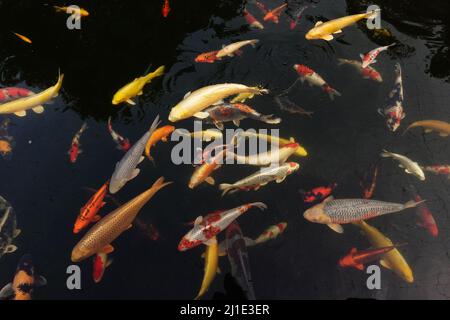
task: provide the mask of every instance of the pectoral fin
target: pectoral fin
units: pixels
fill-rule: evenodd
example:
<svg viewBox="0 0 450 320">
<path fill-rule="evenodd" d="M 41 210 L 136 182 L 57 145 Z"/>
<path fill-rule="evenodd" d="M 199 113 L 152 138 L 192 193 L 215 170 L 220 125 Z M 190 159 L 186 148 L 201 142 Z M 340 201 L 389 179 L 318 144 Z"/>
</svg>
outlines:
<svg viewBox="0 0 450 320">
<path fill-rule="evenodd" d="M 217 129 L 222 130 L 224 129 L 224 126 L 222 122 L 214 122 L 215 125 Z"/>
<path fill-rule="evenodd" d="M 114 247 L 112 245 L 108 245 L 104 247 L 101 251 L 102 253 L 109 254 L 113 252 L 114 251 Z"/>
<path fill-rule="evenodd" d="M 14 114 L 19 117 L 25 117 L 26 115 L 26 111 L 17 111 L 19 112 L 15 112 Z"/>
<path fill-rule="evenodd" d="M 211 185 L 215 185 L 215 181 L 214 178 L 210 177 L 208 177 L 205 179 L 205 183 L 206 182 Z"/>
<path fill-rule="evenodd" d="M 330 41 L 334 39 L 334 37 L 330 34 L 331 35 L 326 35 L 322 37 L 323 40 Z"/>
<path fill-rule="evenodd" d="M 342 32 L 341 28 L 340 30 L 338 30 L 334 32 L 333 33 L 333 34 L 337 34 L 342 33 Z"/>
<path fill-rule="evenodd" d="M 136 104 L 133 100 L 129 99 L 125 102 L 128 103 L 130 105 L 135 106 Z"/>
<path fill-rule="evenodd" d="M 129 180 L 128 181 L 132 180 L 138 176 L 140 172 L 140 169 L 135 169 L 132 174 Z"/>
<path fill-rule="evenodd" d="M 365 270 L 364 269 L 364 265 L 362 264 L 357 264 L 356 266 L 355 264 L 355 268 L 356 268 L 361 271 Z"/>
<path fill-rule="evenodd" d="M 286 178 L 286 176 L 284 176 L 284 177 L 276 179 L 276 183 L 282 183 Z"/>
<path fill-rule="evenodd" d="M 38 106 L 34 108 L 31 109 L 36 113 L 39 114 L 42 114 L 44 111 L 44 107 L 42 106 Z"/>
<path fill-rule="evenodd" d="M 392 268 L 389 263 L 385 260 L 381 259 L 383 260 L 380 260 L 380 265 L 387 269 L 392 270 Z"/>
<path fill-rule="evenodd" d="M 194 114 L 194 117 L 200 119 L 205 119 L 209 117 L 209 113 L 205 112 L 198 112 Z"/>
<path fill-rule="evenodd" d="M 438 135 L 441 137 L 447 137 L 450 135 L 447 133 L 442 132 Z"/>
<path fill-rule="evenodd" d="M 341 234 L 345 232 L 344 231 L 341 225 L 337 224 L 327 224 L 328 227 L 334 231 Z"/>
</svg>

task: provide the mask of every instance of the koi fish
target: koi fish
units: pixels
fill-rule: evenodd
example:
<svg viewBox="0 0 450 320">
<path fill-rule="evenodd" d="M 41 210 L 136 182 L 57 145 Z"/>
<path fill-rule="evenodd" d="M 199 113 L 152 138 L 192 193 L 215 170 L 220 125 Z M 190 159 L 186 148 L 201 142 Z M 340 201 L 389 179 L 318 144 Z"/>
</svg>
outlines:
<svg viewBox="0 0 450 320">
<path fill-rule="evenodd" d="M 114 96 L 112 102 L 113 105 L 118 105 L 125 102 L 132 106 L 137 104 L 132 100 L 134 97 L 142 95 L 144 86 L 149 83 L 155 78 L 164 75 L 165 67 L 161 65 L 156 71 L 152 72 L 145 76 L 137 78 L 117 91 Z"/>
<path fill-rule="evenodd" d="M 11 204 L 7 200 L 0 196 L 0 258 L 7 254 L 10 254 L 16 252 L 18 248 L 14 243 L 16 238 L 21 234 L 21 230 L 17 228 L 17 218 L 13 208 Z"/>
<path fill-rule="evenodd" d="M 211 185 L 215 185 L 215 180 L 210 176 L 213 172 L 221 167 L 223 163 L 224 154 L 226 153 L 226 150 L 222 150 L 224 151 L 219 152 L 216 156 L 209 161 L 205 161 L 201 166 L 197 167 L 192 176 L 188 185 L 190 189 L 193 189 L 202 183 L 206 182 Z"/>
<path fill-rule="evenodd" d="M 317 201 L 321 201 L 325 199 L 329 196 L 330 196 L 333 191 L 337 186 L 337 182 L 332 184 L 326 187 L 321 186 L 308 191 L 299 190 L 302 195 L 304 203 L 312 203 Z"/>
<path fill-rule="evenodd" d="M 245 238 L 237 222 L 233 222 L 226 230 L 226 243 L 228 259 L 231 267 L 231 274 L 243 290 L 249 300 L 256 300 L 251 273 L 248 251 L 247 248 Z"/>
<path fill-rule="evenodd" d="M 100 283 L 103 278 L 105 270 L 111 265 L 113 261 L 112 259 L 108 259 L 108 255 L 104 253 L 97 253 L 94 258 L 93 261 L 93 274 L 92 272 L 93 279 L 95 283 Z"/>
<path fill-rule="evenodd" d="M 332 20 L 326 22 L 318 21 L 312 29 L 308 31 L 305 37 L 307 40 L 322 39 L 328 41 L 334 40 L 333 34 L 342 33 L 342 29 L 351 25 L 363 19 L 372 19 L 376 18 L 379 14 L 380 10 L 378 9 L 372 11 L 368 13 L 357 14 L 344 17 Z"/>
<path fill-rule="evenodd" d="M 202 131 L 198 131 L 190 133 L 186 133 L 184 130 L 176 130 L 173 132 L 183 136 L 188 136 L 194 139 L 197 139 L 202 141 L 209 142 L 213 140 L 222 140 L 223 136 L 222 132 L 216 129 L 209 129 Z"/>
<path fill-rule="evenodd" d="M 183 237 L 178 246 L 178 251 L 185 251 L 203 244 L 210 245 L 214 244 L 215 236 L 227 228 L 232 222 L 252 208 L 258 208 L 263 211 L 268 208 L 263 202 L 256 202 L 254 203 L 246 204 L 233 209 L 213 212 L 204 217 L 200 216 L 195 220 L 193 228 Z"/>
<path fill-rule="evenodd" d="M 275 181 L 279 183 L 283 182 L 287 176 L 298 170 L 300 166 L 298 163 L 290 162 L 279 166 L 273 167 L 264 168 L 253 174 L 233 184 L 228 184 L 224 183 L 219 185 L 219 189 L 223 191 L 222 196 L 236 192 L 240 190 L 246 190 L 244 191 L 254 190 L 256 191 L 270 182 Z"/>
<path fill-rule="evenodd" d="M 371 184 L 365 188 L 364 187 L 363 194 L 363 198 L 366 199 L 370 199 L 372 198 L 375 191 L 377 181 L 378 173 L 378 166 L 376 166 L 374 170 Z M 362 184 L 361 185 L 362 187 Z"/>
<path fill-rule="evenodd" d="M 296 141 L 292 136 L 290 139 L 286 139 L 274 136 L 248 131 L 245 131 L 241 133 L 240 137 L 244 137 L 255 138 L 267 141 L 267 142 L 277 144 L 281 147 L 294 143 L 296 143 Z M 305 148 L 300 145 L 299 146 L 297 150 L 296 149 L 295 155 L 301 157 L 306 157 L 308 154 Z"/>
<path fill-rule="evenodd" d="M 388 106 L 384 109 L 378 109 L 379 114 L 386 118 L 386 123 L 389 129 L 393 132 L 397 130 L 405 116 L 403 105 L 404 97 L 403 85 L 402 78 L 402 72 L 401 67 L 398 62 L 395 66 L 396 77 L 394 89 L 390 92 L 389 97 Z"/>
<path fill-rule="evenodd" d="M 415 207 L 421 202 L 410 201 L 404 204 L 390 203 L 376 200 L 362 199 L 336 199 L 332 196 L 330 196 L 321 203 L 309 209 L 304 212 L 304 218 L 312 223 L 325 224 L 337 233 L 344 233 L 341 224 L 347 224 L 353 222 L 370 219 L 380 216 L 405 210 L 406 209 Z"/>
<path fill-rule="evenodd" d="M 424 202 L 423 204 L 423 200 L 417 192 L 417 191 L 414 186 L 410 185 L 410 191 L 412 194 L 416 202 L 421 202 L 417 207 L 417 212 L 420 219 L 420 222 L 418 222 L 418 225 L 424 228 L 428 231 L 431 236 L 436 237 L 438 236 L 438 227 L 436 222 L 431 212 L 428 207 Z"/>
<path fill-rule="evenodd" d="M 68 152 L 69 158 L 71 163 L 75 163 L 77 160 L 79 155 L 83 152 L 81 148 L 80 140 L 82 135 L 87 128 L 88 128 L 86 123 L 83 123 L 82 127 L 80 129 L 75 135 L 72 140 L 70 149 Z"/>
<path fill-rule="evenodd" d="M 72 251 L 71 258 L 72 262 L 80 262 L 97 253 L 104 253 L 108 254 L 114 251 L 111 243 L 132 226 L 133 222 L 140 211 L 149 200 L 161 189 L 170 184 L 170 182 L 164 183 L 164 178 L 162 177 L 155 182 L 151 188 L 131 200 L 107 215 L 93 226 L 76 245 Z"/>
<path fill-rule="evenodd" d="M 284 4 L 268 12 L 267 13 L 264 17 L 263 20 L 266 21 L 271 21 L 274 23 L 278 24 L 279 22 L 279 18 L 281 14 L 285 9 L 287 7 L 287 3 Z"/>
<path fill-rule="evenodd" d="M 32 96 L 36 93 L 32 91 L 24 88 L 12 87 L 8 87 L 6 88 L 0 89 L 0 102 L 6 102 L 14 100 L 19 98 Z"/>
<path fill-rule="evenodd" d="M 37 94 L 31 95 L 13 100 L 5 103 L 0 104 L 0 114 L 9 114 L 13 113 L 17 116 L 22 117 L 26 116 L 26 110 L 32 109 L 36 113 L 40 114 L 44 112 L 42 105 L 49 102 L 53 98 L 57 97 L 62 85 L 62 83 L 64 76 L 62 73 L 59 77 L 58 82 L 53 86 Z"/>
<path fill-rule="evenodd" d="M 338 58 L 339 64 L 340 65 L 345 65 L 343 64 L 349 65 L 353 67 L 360 73 L 363 78 L 364 79 L 368 79 L 373 80 L 377 82 L 382 82 L 383 80 L 381 75 L 378 71 L 373 68 L 369 66 L 365 67 L 362 66 L 361 62 L 355 60 L 339 59 Z"/>
<path fill-rule="evenodd" d="M 263 30 L 264 28 L 264 26 L 249 12 L 245 9 L 243 12 L 245 18 L 247 22 L 250 26 L 250 27 L 259 29 Z"/>
<path fill-rule="evenodd" d="M 286 230 L 288 224 L 285 222 L 281 222 L 268 228 L 251 243 L 251 246 L 256 245 L 258 245 L 277 238 L 279 236 Z"/>
<path fill-rule="evenodd" d="M 352 248 L 349 254 L 339 260 L 339 266 L 343 268 L 353 267 L 361 271 L 365 270 L 364 269 L 364 265 L 377 260 L 381 258 L 387 253 L 391 251 L 398 246 L 388 246 L 384 247 L 362 251 L 358 251 L 356 248 Z"/>
<path fill-rule="evenodd" d="M 299 143 L 291 143 L 279 148 L 265 152 L 248 156 L 244 156 L 233 153 L 232 154 L 237 161 L 238 164 L 244 164 L 256 166 L 267 166 L 277 164 L 283 164 L 295 153 L 299 146 Z"/>
<path fill-rule="evenodd" d="M 1 289 L 0 294 L 0 300 L 31 300 L 33 292 L 36 287 L 47 285 L 47 281 L 44 277 L 36 275 L 31 255 L 25 254 L 20 260 L 16 270 L 14 278 L 12 283 L 8 283 L 6 286 Z"/>
<path fill-rule="evenodd" d="M 208 245 L 206 245 L 204 266 L 204 277 L 202 281 L 201 287 L 195 299 L 195 300 L 199 300 L 208 290 L 214 279 L 216 275 L 219 271 L 218 262 L 218 247 L 217 240 L 214 235 L 210 240 Z"/>
<path fill-rule="evenodd" d="M 18 38 L 27 43 L 32 44 L 32 40 L 29 38 L 21 34 L 13 32 L 13 34 L 17 36 Z"/>
<path fill-rule="evenodd" d="M 205 53 L 202 53 L 195 58 L 195 62 L 200 63 L 213 63 L 218 60 L 221 60 L 217 57 L 217 53 L 220 51 L 218 50 L 214 51 L 208 52 Z"/>
<path fill-rule="evenodd" d="M 150 154 L 151 148 L 156 145 L 157 142 L 160 141 L 166 142 L 168 141 L 167 137 L 171 134 L 172 134 L 176 127 L 168 125 L 163 127 L 162 127 L 155 130 L 147 142 L 145 149 L 145 153 L 149 160 L 154 161 L 153 157 Z"/>
<path fill-rule="evenodd" d="M 275 101 L 280 108 L 280 110 L 288 112 L 292 114 L 296 114 L 305 115 L 311 118 L 312 118 L 314 112 L 306 110 L 292 102 L 287 96 L 279 95 L 274 98 Z"/>
<path fill-rule="evenodd" d="M 364 54 L 360 54 L 360 57 L 362 61 L 362 68 L 365 68 L 372 64 L 376 63 L 377 61 L 376 59 L 378 55 L 382 52 L 387 50 L 391 47 L 396 45 L 396 43 L 393 43 L 393 44 L 386 46 L 376 48 L 363 55 Z"/>
<path fill-rule="evenodd" d="M 251 45 L 252 47 L 256 47 L 254 46 L 260 41 L 257 39 L 253 39 L 251 40 L 246 40 L 233 43 L 226 46 L 223 46 L 223 48 L 217 52 L 216 56 L 219 60 L 220 59 L 226 56 L 231 57 L 232 57 L 243 47 L 247 45 Z"/>
<path fill-rule="evenodd" d="M 156 241 L 160 238 L 160 234 L 157 228 L 152 224 L 147 224 L 138 218 L 136 218 L 134 224 L 141 232 L 141 234 L 153 241 Z"/>
<path fill-rule="evenodd" d="M 107 192 L 109 181 L 107 181 L 89 200 L 83 208 L 82 207 L 74 225 L 73 232 L 75 235 L 92 223 L 97 222 L 102 218 L 97 214 L 105 204 L 104 200 Z"/>
<path fill-rule="evenodd" d="M 56 12 L 62 13 L 73 14 L 75 15 L 77 20 L 82 17 L 87 17 L 91 14 L 88 11 L 82 8 L 78 8 L 75 6 L 68 7 L 64 6 L 53 6 Z"/>
<path fill-rule="evenodd" d="M 114 171 L 110 181 L 109 190 L 110 194 L 114 194 L 123 188 L 127 182 L 133 179 L 140 174 L 140 169 L 135 168 L 144 160 L 143 153 L 147 142 L 160 123 L 159 120 L 159 116 L 157 116 L 153 122 L 148 132 L 145 133 L 143 137 L 134 144 L 128 151 L 121 160 L 121 161 L 117 163 Z"/>
<path fill-rule="evenodd" d="M 396 247 L 390 251 L 384 254 L 380 261 L 381 266 L 388 269 L 392 271 L 404 280 L 409 283 L 414 283 L 414 278 L 413 273 L 411 269 L 406 261 L 398 249 Z M 391 240 L 385 236 L 378 230 L 375 227 L 371 226 L 364 221 L 360 221 L 353 224 L 357 225 L 367 237 L 373 248 L 377 249 L 380 248 L 390 247 L 394 246 Z"/>
<path fill-rule="evenodd" d="M 256 5 L 263 15 L 266 15 L 269 11 L 266 5 L 256 0 L 255 0 L 252 2 Z"/>
<path fill-rule="evenodd" d="M 423 127 L 425 131 L 425 133 L 429 133 L 434 131 L 440 133 L 438 134 L 442 137 L 448 137 L 450 134 L 450 123 L 444 122 L 445 121 L 431 120 L 421 120 L 423 121 L 418 121 L 413 123 L 405 130 L 404 134 L 410 129 L 418 127 Z"/>
<path fill-rule="evenodd" d="M 309 7 L 305 5 L 305 6 L 300 7 L 293 15 L 290 22 L 290 30 L 294 30 L 299 22 L 300 22 L 301 17 L 306 9 Z"/>
<path fill-rule="evenodd" d="M 250 87 L 240 84 L 226 83 L 224 84 L 218 84 L 204 87 L 186 95 L 184 99 L 174 107 L 172 109 L 169 115 L 169 121 L 174 122 L 189 118 L 193 116 L 200 119 L 204 119 L 210 115 L 202 111 L 205 109 L 214 104 L 222 103 L 223 99 L 233 95 L 236 95 L 242 93 L 250 93 L 259 95 L 268 93 L 268 90 L 257 87 Z"/>
<path fill-rule="evenodd" d="M 450 180 L 450 165 L 435 165 L 433 166 L 427 166 L 423 168 L 425 171 L 433 173 L 437 175 L 446 175 Z"/>
<path fill-rule="evenodd" d="M 111 117 L 109 117 L 108 120 L 108 130 L 114 141 L 117 145 L 117 147 L 118 149 L 123 151 L 126 152 L 131 148 L 131 144 L 129 140 L 129 139 L 123 137 L 113 130 L 111 121 Z"/>
<path fill-rule="evenodd" d="M 164 3 L 162 9 L 162 14 L 164 18 L 167 18 L 169 14 L 169 13 L 171 10 L 169 2 L 169 0 L 164 0 Z"/>
<path fill-rule="evenodd" d="M 415 162 L 405 156 L 398 154 L 392 153 L 385 150 L 383 150 L 382 154 L 381 152 L 381 157 L 387 158 L 391 158 L 399 162 L 399 167 L 404 169 L 407 174 L 409 174 L 413 175 L 420 180 L 423 181 L 426 179 L 423 171 L 417 162 Z"/>
<path fill-rule="evenodd" d="M 321 87 L 323 91 L 327 93 L 332 101 L 335 96 L 342 96 L 339 92 L 331 87 L 321 76 L 311 69 L 304 65 L 297 64 L 294 65 L 294 69 L 298 74 L 302 83 L 306 80 L 310 86 L 314 86 Z"/>
<path fill-rule="evenodd" d="M 220 130 L 224 129 L 223 123 L 231 121 L 238 127 L 240 126 L 240 121 L 247 118 L 252 119 L 263 122 L 269 124 L 279 124 L 282 120 L 279 118 L 273 118 L 273 115 L 262 115 L 252 108 L 246 105 L 239 103 L 232 104 L 228 103 L 224 103 L 210 107 L 204 110 L 204 112 L 209 114 L 205 121 L 214 123 L 216 127 Z"/>
<path fill-rule="evenodd" d="M 10 159 L 12 152 L 13 149 L 15 145 L 15 141 L 13 137 L 9 135 L 8 130 L 9 125 L 10 121 L 7 117 L 1 122 L 0 127 L 0 153 L 4 159 Z"/>
<path fill-rule="evenodd" d="M 247 100 L 254 98 L 255 94 L 251 92 L 245 92 L 237 95 L 229 102 L 233 104 L 236 103 L 243 103 Z M 263 89 L 263 87 L 259 86 L 260 89 Z"/>
</svg>

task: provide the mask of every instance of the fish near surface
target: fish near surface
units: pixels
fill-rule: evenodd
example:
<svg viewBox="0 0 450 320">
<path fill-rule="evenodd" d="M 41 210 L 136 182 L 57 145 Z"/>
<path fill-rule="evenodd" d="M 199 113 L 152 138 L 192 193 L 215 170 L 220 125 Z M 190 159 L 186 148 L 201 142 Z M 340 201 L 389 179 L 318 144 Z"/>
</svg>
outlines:
<svg viewBox="0 0 450 320">
<path fill-rule="evenodd" d="M 209 245 L 211 239 L 224 230 L 235 220 L 252 208 L 258 208 L 263 211 L 268 208 L 263 202 L 256 202 L 254 203 L 246 204 L 233 209 L 213 212 L 204 217 L 200 216 L 195 220 L 193 228 L 183 237 L 178 246 L 178 251 L 185 251 L 198 246 L 203 243 L 204 244 Z"/>
<path fill-rule="evenodd" d="M 287 5 L 287 3 L 285 3 L 274 9 L 267 12 L 263 19 L 265 21 L 271 21 L 274 23 L 278 24 L 279 22 L 279 18 L 282 12 L 286 9 Z"/>
<path fill-rule="evenodd" d="M 251 245 L 251 246 L 261 244 L 267 242 L 267 241 L 275 239 L 283 233 L 286 229 L 288 224 L 285 222 L 281 222 L 268 228 L 259 236 L 255 239 Z M 247 246 L 249 246 L 248 243 Z"/>
<path fill-rule="evenodd" d="M 351 25 L 363 19 L 370 19 L 374 18 L 379 15 L 379 10 L 375 10 L 368 13 L 357 14 L 343 17 L 325 22 L 319 21 L 315 24 L 314 28 L 308 31 L 305 37 L 307 40 L 322 39 L 328 41 L 334 40 L 333 34 L 342 33 L 342 29 Z"/>
<path fill-rule="evenodd" d="M 355 60 L 339 59 L 338 60 L 340 65 L 346 64 L 351 66 L 355 68 L 361 75 L 364 79 L 369 79 L 378 82 L 383 82 L 382 76 L 381 75 L 378 71 L 373 68 L 369 66 L 365 67 L 363 67 L 361 62 Z"/>
<path fill-rule="evenodd" d="M 108 120 L 108 130 L 114 141 L 117 145 L 117 147 L 118 149 L 123 151 L 126 152 L 131 148 L 131 144 L 129 140 L 129 139 L 123 137 L 119 134 L 113 130 L 111 121 L 111 117 L 109 117 Z"/>
<path fill-rule="evenodd" d="M 16 116 L 23 117 L 27 115 L 26 111 L 32 109 L 36 113 L 40 114 L 44 112 L 43 104 L 48 103 L 52 99 L 58 96 L 60 89 L 61 89 L 64 76 L 62 73 L 58 78 L 58 82 L 53 86 L 39 93 L 25 97 L 20 98 L 4 103 L 0 104 L 0 114 L 15 114 Z"/>
<path fill-rule="evenodd" d="M 206 247 L 204 265 L 205 265 L 204 270 L 204 277 L 202 281 L 201 287 L 195 299 L 195 300 L 199 300 L 208 290 L 214 279 L 216 275 L 219 271 L 218 262 L 218 246 L 217 239 L 215 236 L 211 238 L 209 243 Z"/>
<path fill-rule="evenodd" d="M 145 151 L 145 153 L 149 160 L 154 161 L 153 157 L 150 154 L 151 149 L 156 143 L 160 141 L 167 142 L 168 140 L 168 136 L 174 132 L 175 128 L 174 126 L 165 126 L 155 130 L 146 144 Z"/>
<path fill-rule="evenodd" d="M 381 157 L 387 158 L 391 158 L 398 161 L 399 163 L 399 167 L 405 170 L 406 173 L 409 174 L 413 175 L 420 180 L 423 181 L 426 179 L 424 173 L 422 169 L 417 162 L 415 162 L 405 156 L 383 150 L 382 154 L 381 152 Z"/>
<path fill-rule="evenodd" d="M 344 268 L 353 267 L 361 271 L 365 270 L 364 269 L 364 265 L 371 262 L 378 260 L 384 256 L 388 252 L 396 248 L 396 246 L 389 246 L 375 249 L 371 249 L 362 251 L 358 251 L 356 248 L 352 248 L 349 254 L 339 260 L 339 266 Z"/>
<path fill-rule="evenodd" d="M 13 244 L 14 239 L 20 236 L 21 230 L 17 228 L 17 220 L 12 206 L 7 200 L 0 196 L 0 258 L 6 254 L 10 254 L 14 252 L 18 249 L 16 245 Z"/>
<path fill-rule="evenodd" d="M 226 247 L 228 258 L 231 268 L 231 273 L 245 293 L 247 298 L 250 300 L 256 300 L 251 273 L 248 252 L 245 238 L 237 222 L 233 222 L 226 230 Z"/>
<path fill-rule="evenodd" d="M 175 122 L 189 118 L 193 116 L 200 119 L 205 119 L 209 115 L 202 111 L 212 105 L 220 103 L 226 98 L 230 96 L 237 95 L 241 93 L 251 93 L 256 95 L 267 94 L 268 90 L 257 87 L 249 87 L 241 84 L 226 83 L 222 84 L 218 84 L 204 87 L 186 95 L 184 99 L 175 106 L 172 109 L 169 115 L 169 121 Z"/>
<path fill-rule="evenodd" d="M 88 128 L 86 123 L 85 122 L 82 126 L 72 139 L 71 146 L 68 152 L 70 162 L 74 164 L 77 160 L 79 155 L 83 152 L 81 148 L 80 140 L 82 135 L 87 128 Z"/>
<path fill-rule="evenodd" d="M 331 195 L 321 203 L 309 209 L 304 212 L 304 218 L 312 223 L 325 224 L 338 233 L 343 233 L 343 229 L 341 225 L 369 219 L 388 214 L 402 211 L 409 208 L 413 208 L 422 202 L 410 201 L 404 204 L 393 203 L 366 199 L 334 199 Z"/>
<path fill-rule="evenodd" d="M 390 93 L 387 106 L 383 109 L 378 109 L 378 113 L 384 117 L 385 117 L 387 126 L 394 133 L 400 126 L 402 120 L 406 117 L 403 106 L 404 96 L 402 76 L 402 70 L 400 64 L 396 62 L 395 68 L 396 78 L 394 87 Z"/>
<path fill-rule="evenodd" d="M 387 46 L 379 47 L 375 49 L 372 50 L 366 54 L 365 55 L 361 54 L 360 53 L 360 57 L 362 62 L 362 68 L 365 68 L 372 64 L 376 63 L 376 57 L 382 52 L 387 50 L 391 47 L 396 45 L 396 43 L 394 43 L 392 44 Z"/>
<path fill-rule="evenodd" d="M 151 188 L 134 198 L 107 215 L 93 226 L 76 245 L 72 251 L 71 258 L 72 262 L 79 262 L 84 260 L 95 254 L 102 252 L 107 254 L 112 252 L 114 249 L 110 244 L 121 235 L 125 231 L 129 229 L 140 211 L 149 200 L 161 189 L 170 184 L 170 182 L 165 183 L 163 176 L 155 182 Z"/>
<path fill-rule="evenodd" d="M 34 289 L 39 286 L 43 286 L 47 284 L 47 281 L 44 277 L 36 275 L 31 255 L 27 254 L 21 258 L 17 267 L 13 281 L 1 289 L 0 294 L 0 300 L 10 300 L 25 301 L 32 300 L 32 297 Z"/>
<path fill-rule="evenodd" d="M 241 48 L 245 46 L 250 45 L 253 47 L 260 41 L 257 39 L 253 39 L 251 40 L 246 40 L 233 43 L 223 47 L 222 49 L 217 52 L 216 57 L 219 59 L 226 56 L 231 57 L 233 57 Z"/>
<path fill-rule="evenodd" d="M 414 278 L 413 273 L 410 267 L 398 249 L 394 247 L 394 249 L 384 254 L 379 263 L 384 267 L 392 271 L 404 280 L 409 283 L 414 283 Z M 366 236 L 371 244 L 373 248 L 381 248 L 385 247 L 394 246 L 393 242 L 379 231 L 379 230 L 372 226 L 371 226 L 364 221 L 360 221 L 355 223 L 363 232 Z"/>
<path fill-rule="evenodd" d="M 438 134 L 442 137 L 448 137 L 450 134 L 450 123 L 444 122 L 445 121 L 433 120 L 421 120 L 423 121 L 418 121 L 413 123 L 406 129 L 404 133 L 413 128 L 419 127 L 423 127 L 425 131 L 425 133 L 429 133 L 434 131 L 440 133 Z"/>
<path fill-rule="evenodd" d="M 240 155 L 235 153 L 231 153 L 234 157 L 238 164 L 244 164 L 256 166 L 260 166 L 279 165 L 284 164 L 296 151 L 299 147 L 299 143 L 292 143 L 283 146 L 279 148 L 273 148 L 269 151 L 256 154 L 248 156 Z"/>
<path fill-rule="evenodd" d="M 113 105 L 117 105 L 125 102 L 131 105 L 137 104 L 131 99 L 135 97 L 142 95 L 144 86 L 149 83 L 155 78 L 164 75 L 165 66 L 161 66 L 161 67 L 145 76 L 137 78 L 117 91 L 114 96 L 112 102 Z"/>
<path fill-rule="evenodd" d="M 149 139 L 158 126 L 159 124 L 159 116 L 157 116 L 151 126 L 148 132 L 137 142 L 133 146 L 116 165 L 115 170 L 111 178 L 109 188 L 109 192 L 113 194 L 117 193 L 127 182 L 135 178 L 140 172 L 140 170 L 136 168 L 138 164 L 142 162 L 144 159 L 143 153 L 146 145 Z"/>
<path fill-rule="evenodd" d="M 250 27 L 255 28 L 262 30 L 264 29 L 264 27 L 248 10 L 244 9 L 243 13 L 246 20 Z"/>
<path fill-rule="evenodd" d="M 315 71 L 304 65 L 299 64 L 295 64 L 293 68 L 297 72 L 302 83 L 306 80 L 310 86 L 316 86 L 322 88 L 322 90 L 328 94 L 331 100 L 334 100 L 334 96 L 342 96 L 339 92 L 333 88 L 318 74 Z"/>
</svg>

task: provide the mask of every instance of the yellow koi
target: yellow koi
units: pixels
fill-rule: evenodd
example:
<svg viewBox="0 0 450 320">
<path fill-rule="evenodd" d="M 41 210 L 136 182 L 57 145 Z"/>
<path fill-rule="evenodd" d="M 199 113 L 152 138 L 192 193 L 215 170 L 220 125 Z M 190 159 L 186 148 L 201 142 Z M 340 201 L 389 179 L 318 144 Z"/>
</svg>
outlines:
<svg viewBox="0 0 450 320">
<path fill-rule="evenodd" d="M 13 32 L 13 34 L 17 36 L 18 38 L 27 43 L 32 44 L 32 40 L 29 38 L 23 35 Z"/>
<path fill-rule="evenodd" d="M 218 248 L 217 239 L 218 238 L 214 237 L 210 239 L 211 243 L 210 245 L 206 247 L 205 256 L 205 260 L 204 277 L 201 286 L 200 290 L 195 300 L 199 300 L 208 290 L 216 275 L 219 271 L 218 264 Z"/>
<path fill-rule="evenodd" d="M 166 67 L 162 66 L 155 71 L 143 77 L 137 78 L 117 91 L 113 98 L 112 103 L 113 105 L 117 105 L 126 102 L 131 105 L 137 104 L 131 99 L 135 97 L 142 95 L 144 86 L 152 81 L 154 78 L 162 76 Z"/>
<path fill-rule="evenodd" d="M 86 17 L 90 15 L 90 13 L 86 10 L 82 8 L 70 7 L 62 6 L 64 7 L 58 6 L 53 6 L 56 12 L 61 12 L 70 14 L 74 14 L 74 13 L 81 17 Z"/>
<path fill-rule="evenodd" d="M 423 127 L 425 131 L 425 133 L 429 133 L 433 131 L 434 131 L 438 132 L 441 137 L 448 137 L 450 134 L 450 123 L 444 122 L 445 121 L 433 120 L 421 120 L 423 121 L 418 121 L 413 123 L 405 130 L 404 134 L 409 130 L 413 128 L 419 127 Z"/>
<path fill-rule="evenodd" d="M 292 136 L 290 139 L 286 139 L 278 137 L 268 135 L 264 134 L 261 134 L 249 131 L 244 131 L 241 135 L 241 136 L 252 137 L 256 137 L 260 139 L 262 139 L 270 143 L 278 141 L 279 146 L 282 147 L 289 144 L 296 143 L 295 139 Z M 305 148 L 299 145 L 299 146 L 294 154 L 300 157 L 305 157 L 309 154 L 308 153 Z"/>
</svg>

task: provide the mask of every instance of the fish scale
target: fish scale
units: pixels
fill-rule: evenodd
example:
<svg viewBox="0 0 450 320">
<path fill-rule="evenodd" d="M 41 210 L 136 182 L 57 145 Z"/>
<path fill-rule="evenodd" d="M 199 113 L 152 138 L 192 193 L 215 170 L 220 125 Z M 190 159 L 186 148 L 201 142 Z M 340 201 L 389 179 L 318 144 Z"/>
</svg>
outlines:
<svg viewBox="0 0 450 320">
<path fill-rule="evenodd" d="M 399 211 L 404 209 L 405 205 L 374 200 L 354 199 L 348 200 L 333 200 L 326 203 L 324 207 L 324 210 L 331 219 L 332 223 L 343 224 L 371 218 L 390 213 Z"/>
</svg>

